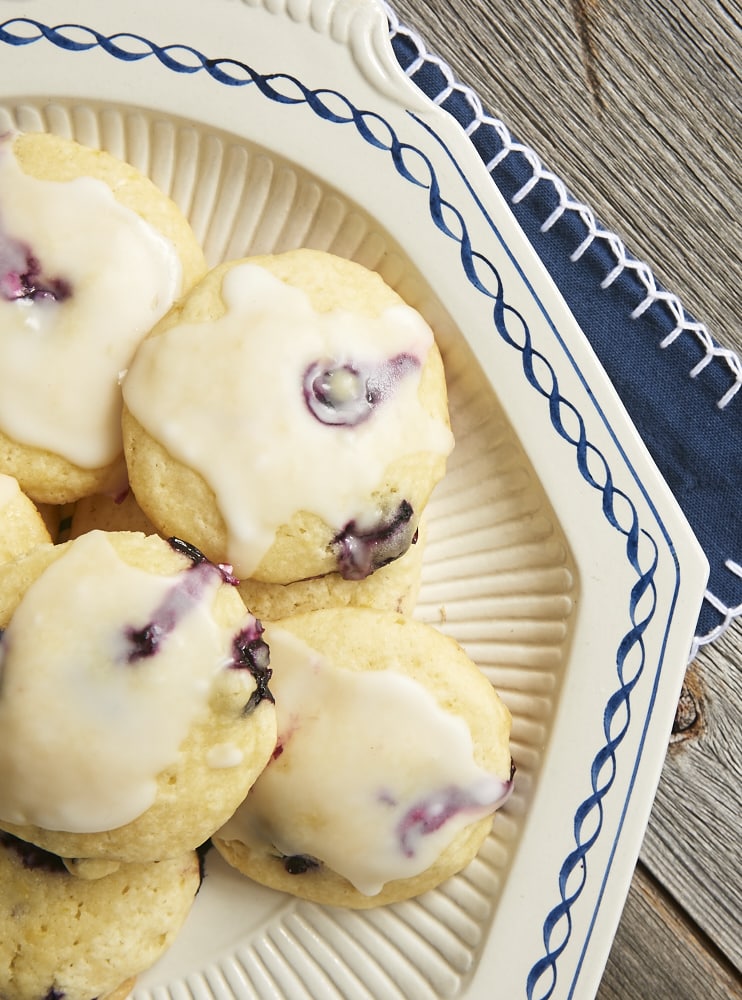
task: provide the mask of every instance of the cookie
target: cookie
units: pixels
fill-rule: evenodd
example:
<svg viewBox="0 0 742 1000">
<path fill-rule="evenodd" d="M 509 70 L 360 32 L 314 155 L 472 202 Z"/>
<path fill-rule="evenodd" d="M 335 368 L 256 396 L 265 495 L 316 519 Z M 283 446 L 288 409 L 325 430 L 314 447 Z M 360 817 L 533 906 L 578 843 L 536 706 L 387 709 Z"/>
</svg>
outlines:
<svg viewBox="0 0 742 1000">
<path fill-rule="evenodd" d="M 83 498 L 76 503 L 70 522 L 69 537 L 75 538 L 91 530 L 118 531 L 132 531 L 147 534 L 156 534 L 154 527 L 139 506 L 131 490 L 127 490 L 123 496 L 117 497 L 98 495 Z"/>
<path fill-rule="evenodd" d="M 125 998 L 132 991 L 137 976 L 152 966 L 170 945 L 189 912 L 200 883 L 199 861 L 195 851 L 163 862 L 121 865 L 115 872 L 92 882 L 71 876 L 59 858 L 7 834 L 0 834 L 0 996 L 5 1000 L 38 1000 L 45 997 L 78 1000 Z"/>
<path fill-rule="evenodd" d="M 95 492 L 119 492 L 126 482 L 120 430 L 120 376 L 128 365 L 136 345 L 179 296 L 191 287 L 206 269 L 203 254 L 190 227 L 174 203 L 134 167 L 107 154 L 51 134 L 8 134 L 0 137 L 0 471 L 14 476 L 33 501 L 58 505 Z"/>
<path fill-rule="evenodd" d="M 29 551 L 37 544 L 49 543 L 51 539 L 46 523 L 35 505 L 22 492 L 17 481 L 12 477 L 0 473 L 0 564 L 7 562 Z"/>
<path fill-rule="evenodd" d="M 138 349 L 123 383 L 125 454 L 132 488 L 142 509 L 161 534 L 186 537 L 214 561 L 230 563 L 239 578 L 285 584 L 338 571 L 345 579 L 361 579 L 407 551 L 433 487 L 442 476 L 452 444 L 443 365 L 430 327 L 375 273 L 358 264 L 319 251 L 297 250 L 281 254 L 229 262 L 214 269 L 158 324 Z"/>
<path fill-rule="evenodd" d="M 276 717 L 268 682 L 267 652 L 259 623 L 247 612 L 233 584 L 222 571 L 185 544 L 135 533 L 92 531 L 60 546 L 46 545 L 0 569 L 0 664 L 0 828 L 65 858 L 147 861 L 173 857 L 200 845 L 230 816 L 266 763 L 275 747 Z"/>
<path fill-rule="evenodd" d="M 262 622 L 273 621 L 309 611 L 335 607 L 368 607 L 411 615 L 415 607 L 420 587 L 426 530 L 424 514 L 418 526 L 417 536 L 404 554 L 361 580 L 348 580 L 335 573 L 287 584 L 272 584 L 248 579 L 239 582 L 238 590 L 249 610 Z"/>
<path fill-rule="evenodd" d="M 278 720 L 278 742 L 273 758 L 231 820 L 213 838 L 214 846 L 230 864 L 255 882 L 320 903 L 364 909 L 420 895 L 465 867 L 472 860 L 490 830 L 495 810 L 506 800 L 513 785 L 509 743 L 510 713 L 485 677 L 455 642 L 424 623 L 390 613 L 358 608 L 316 611 L 266 626 L 265 637 L 270 646 Z"/>
</svg>

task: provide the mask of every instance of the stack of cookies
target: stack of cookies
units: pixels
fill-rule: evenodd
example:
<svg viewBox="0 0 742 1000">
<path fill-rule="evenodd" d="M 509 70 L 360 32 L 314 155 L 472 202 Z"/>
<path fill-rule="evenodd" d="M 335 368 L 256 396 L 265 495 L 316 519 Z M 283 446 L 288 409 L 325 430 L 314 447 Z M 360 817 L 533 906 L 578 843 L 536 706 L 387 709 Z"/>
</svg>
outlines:
<svg viewBox="0 0 742 1000">
<path fill-rule="evenodd" d="M 512 786 L 509 713 L 484 676 L 452 640 L 413 619 L 425 539 L 425 509 L 452 447 L 443 364 L 429 325 L 376 274 L 353 262 L 309 249 L 226 262 L 209 270 L 192 232 L 174 204 L 130 166 L 66 140 L 39 134 L 0 138 L 0 878 L 0 999 L 126 995 L 135 977 L 154 962 L 180 929 L 201 881 L 199 860 L 211 846 L 251 882 L 331 905 L 369 908 L 418 895 L 460 870 L 474 857 Z"/>
</svg>

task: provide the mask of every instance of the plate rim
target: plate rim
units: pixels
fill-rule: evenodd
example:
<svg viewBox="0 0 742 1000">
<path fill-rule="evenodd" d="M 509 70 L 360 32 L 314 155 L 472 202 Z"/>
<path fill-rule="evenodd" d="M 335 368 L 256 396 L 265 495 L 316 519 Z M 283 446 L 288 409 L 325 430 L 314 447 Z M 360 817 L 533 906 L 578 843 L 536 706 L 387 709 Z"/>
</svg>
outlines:
<svg viewBox="0 0 742 1000">
<path fill-rule="evenodd" d="M 647 477 L 651 478 L 653 465 L 644 451 L 644 447 L 627 418 L 617 431 L 615 425 L 620 405 L 609 387 L 603 383 L 598 369 L 590 366 L 590 351 L 586 343 L 573 339 L 575 334 L 572 328 L 568 329 L 569 337 L 565 339 L 555 325 L 554 332 L 562 350 L 582 383 L 622 458 L 634 479 L 635 486 L 646 502 L 666 544 L 668 556 L 675 568 L 672 598 L 668 607 L 668 617 L 660 645 L 662 650 L 658 660 L 656 685 L 660 684 L 660 676 L 668 661 L 677 657 L 677 651 L 684 641 L 677 623 L 677 609 L 679 604 L 692 603 L 697 590 L 699 606 L 705 588 L 704 559 L 680 511 L 657 473 L 650 486 L 645 481 Z M 264 7 L 273 14 L 285 15 L 289 8 L 293 9 L 295 19 L 299 13 L 309 18 L 311 11 L 335 9 L 331 0 L 322 3 L 316 0 L 303 4 L 260 2 L 247 3 L 243 1 L 244 9 Z M 445 142 L 458 142 L 457 137 L 437 114 L 439 109 L 422 109 L 409 115 L 431 133 L 435 130 L 430 121 L 444 132 Z M 545 949 L 548 955 L 534 964 L 527 988 L 529 1000 L 534 996 L 542 971 L 550 968 L 554 973 L 556 982 L 556 962 L 559 956 L 549 956 L 548 943 Z M 458 145 L 456 158 L 448 149 L 447 154 L 454 162 L 461 175 L 462 183 L 470 186 L 475 199 L 480 199 L 478 188 L 481 181 L 477 180 L 476 185 L 469 180 L 469 169 L 473 162 L 465 156 L 458 157 Z M 345 4 L 350 9 L 370 11 L 373 19 L 373 12 L 382 10 L 373 0 L 361 0 L 357 3 Z M 356 46 L 367 41 L 369 28 L 367 23 L 355 33 L 349 32 Z M 573 995 L 576 982 L 584 961 L 589 943 L 586 939 L 569 995 Z M 13 18 L 5 21 L 5 25 L 0 25 L 0 43 L 14 44 L 8 40 L 6 27 L 9 21 L 19 19 Z M 38 3 L 31 3 L 22 10 L 30 12 L 42 5 Z M 58 44 L 51 31 L 43 36 L 52 44 Z M 614 841 L 614 854 L 618 844 L 622 830 L 619 826 Z M 642 761 L 642 751 L 637 758 L 634 774 Z M 554 373 L 554 389 L 558 391 L 558 379 Z M 108 52 L 115 58 L 124 59 L 124 55 Z M 348 44 L 348 36 L 340 39 L 342 44 Z M 597 394 L 594 390 L 596 379 L 599 383 Z M 465 169 L 460 166 L 459 159 L 466 163 Z M 604 884 L 610 874 L 606 869 Z M 624 814 L 629 802 L 628 797 L 624 807 Z M 592 923 L 598 918 L 596 909 Z M 623 442 L 628 439 L 629 445 L 625 448 Z M 633 462 L 628 452 L 635 454 Z M 602 969 L 602 964 L 599 959 L 596 963 Z M 670 666 L 679 674 L 679 668 Z M 655 776 L 659 780 L 659 767 Z M 647 730 L 641 740 L 643 745 Z M 585 374 L 586 364 L 590 371 Z M 543 995 L 551 996 L 553 991 Z M 650 808 L 646 808 L 647 817 Z M 281 23 L 277 17 L 276 24 Z"/>
</svg>

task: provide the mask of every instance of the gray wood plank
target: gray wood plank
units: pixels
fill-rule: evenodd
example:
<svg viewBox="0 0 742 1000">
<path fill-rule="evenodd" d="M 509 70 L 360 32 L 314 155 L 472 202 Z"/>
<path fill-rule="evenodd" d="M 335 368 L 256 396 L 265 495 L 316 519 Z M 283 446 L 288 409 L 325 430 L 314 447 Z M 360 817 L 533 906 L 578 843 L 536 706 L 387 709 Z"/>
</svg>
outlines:
<svg viewBox="0 0 742 1000">
<path fill-rule="evenodd" d="M 681 910 L 641 866 L 635 875 L 615 942 L 597 996 L 597 1000 L 656 1000 L 661 997 L 676 1000 L 739 1000 L 742 996 L 742 985 L 736 973 L 697 930 Z"/>
<path fill-rule="evenodd" d="M 734 966 L 742 972 L 742 726 L 739 721 L 742 711 L 742 623 L 738 622 L 710 648 L 702 649 L 687 676 L 683 712 L 687 729 L 675 735 L 668 754 L 640 857 L 694 921 L 711 938 Z"/>
</svg>

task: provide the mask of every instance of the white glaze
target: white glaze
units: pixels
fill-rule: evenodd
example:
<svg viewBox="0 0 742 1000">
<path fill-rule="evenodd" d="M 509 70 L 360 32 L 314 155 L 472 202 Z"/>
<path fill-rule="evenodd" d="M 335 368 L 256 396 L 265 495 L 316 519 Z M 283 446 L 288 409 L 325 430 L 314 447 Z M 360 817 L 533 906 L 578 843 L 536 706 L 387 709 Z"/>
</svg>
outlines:
<svg viewBox="0 0 742 1000">
<path fill-rule="evenodd" d="M 425 413 L 418 397 L 420 367 L 401 378 L 392 397 L 376 407 L 371 417 L 357 426 L 326 426 L 311 416 L 303 396 L 303 374 L 312 363 L 324 358 L 360 360 L 373 367 L 405 351 L 423 364 L 433 343 L 432 331 L 417 312 L 404 305 L 388 309 L 376 319 L 343 312 L 317 313 L 304 292 L 280 281 L 267 270 L 245 262 L 229 270 L 222 285 L 226 314 L 211 323 L 181 324 L 142 344 L 123 383 L 124 400 L 136 419 L 179 460 L 199 473 L 213 489 L 230 538 L 226 557 L 240 577 L 250 576 L 271 544 L 277 528 L 299 511 L 309 511 L 340 530 L 352 518 L 362 527 L 373 527 L 381 512 L 368 509 L 368 496 L 383 483 L 384 469 L 399 457 L 425 451 L 448 455 L 454 442 L 448 426 Z"/>
<path fill-rule="evenodd" d="M 207 753 L 207 762 L 208 766 L 214 769 L 227 769 L 239 766 L 242 762 L 244 758 L 242 751 L 236 746 L 230 743 L 219 743 L 212 746 Z"/>
<path fill-rule="evenodd" d="M 98 468 L 109 464 L 121 451 L 119 374 L 127 367 L 137 343 L 170 306 L 181 290 L 181 266 L 175 247 L 137 214 L 117 202 L 110 188 L 100 180 L 85 176 L 68 182 L 45 181 L 25 175 L 13 155 L 10 137 L 0 141 L 0 275 L 24 267 L 25 255 L 17 246 L 23 243 L 39 261 L 45 276 L 65 279 L 73 289 L 71 297 L 61 302 L 0 299 L 0 430 L 16 441 L 58 454 L 82 468 Z"/>
<path fill-rule="evenodd" d="M 0 474 L 0 509 L 17 500 L 21 492 L 19 484 L 15 478 L 4 474 Z"/>
<path fill-rule="evenodd" d="M 0 646 L 0 816 L 6 820 L 73 832 L 94 832 L 115 828 L 140 816 L 155 800 L 157 774 L 177 760 L 180 748 L 195 719 L 203 711 L 215 676 L 230 658 L 231 636 L 215 623 L 210 606 L 221 575 L 212 567 L 162 577 L 128 565 L 117 555 L 104 532 L 94 531 L 80 537 L 30 586 L 10 621 Z M 177 587 L 182 598 L 175 625 L 154 656 L 128 663 L 127 629 L 144 627 Z M 184 573 L 190 573 L 185 593 Z"/>
<path fill-rule="evenodd" d="M 463 827 L 492 813 L 508 797 L 510 785 L 475 764 L 470 731 L 464 719 L 443 710 L 425 686 L 397 671 L 355 672 L 329 662 L 281 626 L 267 625 L 264 636 L 270 647 L 273 672 L 271 688 L 277 703 L 279 752 L 258 779 L 245 801 L 217 836 L 288 855 L 307 855 L 319 859 L 365 894 L 374 896 L 390 880 L 417 876 L 429 867 Z M 468 803 L 434 831 L 423 832 L 420 823 L 404 822 L 422 802 L 443 808 L 451 793 Z"/>
</svg>

